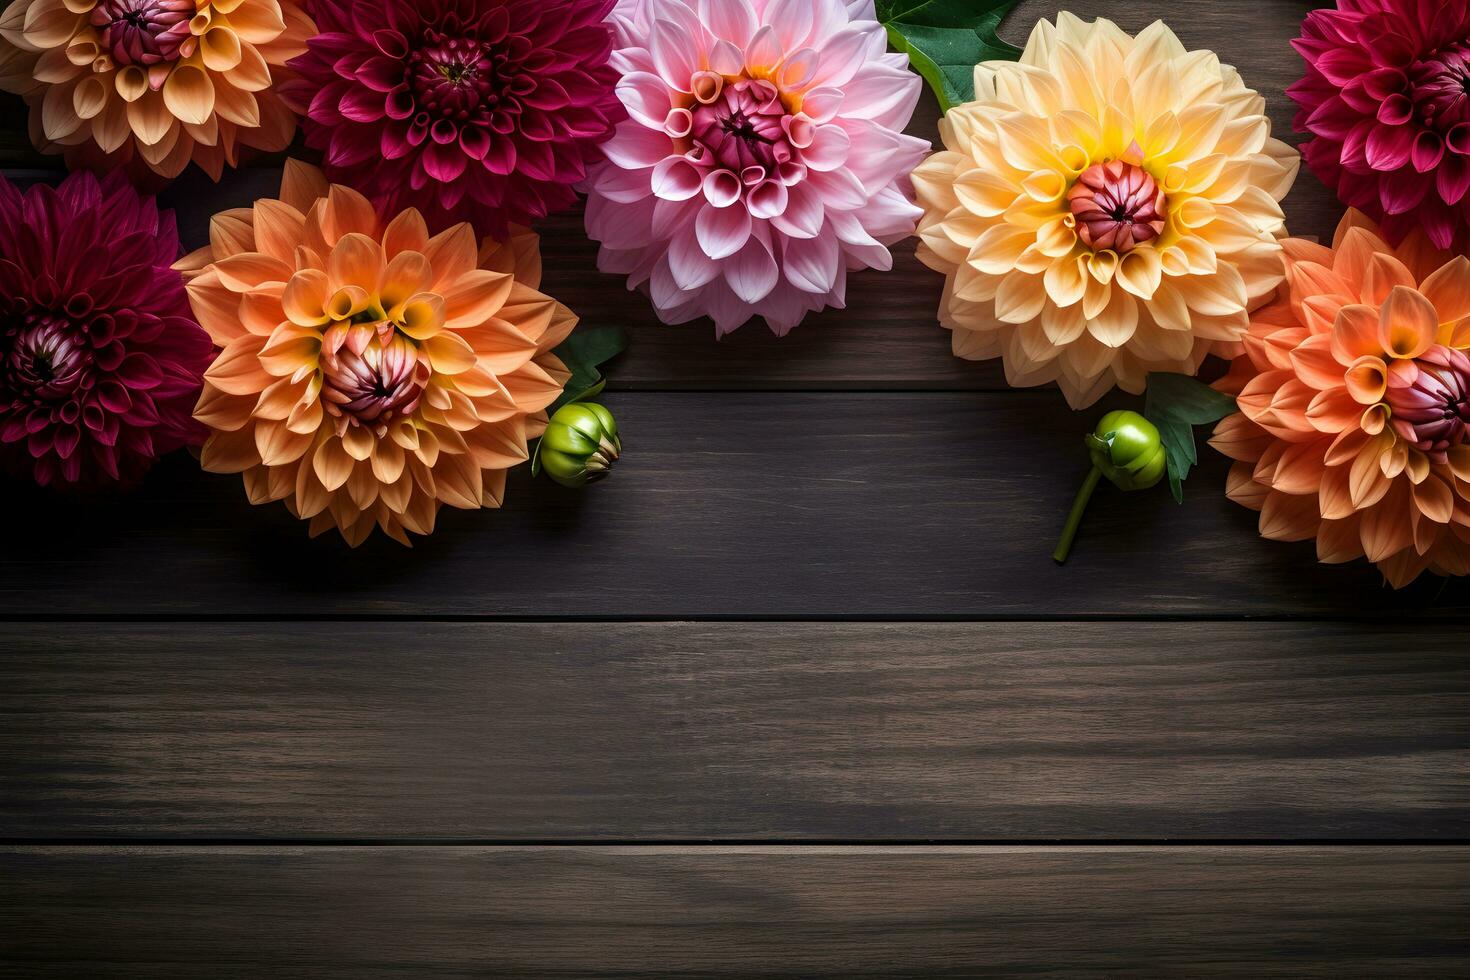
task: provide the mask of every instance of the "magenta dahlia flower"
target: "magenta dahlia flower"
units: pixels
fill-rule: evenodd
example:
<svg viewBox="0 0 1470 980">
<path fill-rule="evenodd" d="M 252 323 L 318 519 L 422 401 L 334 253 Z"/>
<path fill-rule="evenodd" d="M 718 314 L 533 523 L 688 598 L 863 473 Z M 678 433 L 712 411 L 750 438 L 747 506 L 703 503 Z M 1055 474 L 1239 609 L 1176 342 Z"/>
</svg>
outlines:
<svg viewBox="0 0 1470 980">
<path fill-rule="evenodd" d="M 646 284 L 661 320 L 674 324 L 709 315 L 722 336 L 758 315 L 780 336 L 812 311 L 844 305 L 847 270 L 892 267 L 888 245 L 912 235 L 918 216 L 908 176 L 928 149 L 928 142 L 903 135 L 922 86 L 903 55 L 887 53 L 885 29 L 875 21 L 871 0 L 619 0 L 612 17 L 619 40 L 612 62 L 624 75 L 616 90 L 630 116 L 603 147 L 607 159 L 588 180 L 587 233 L 600 242 L 599 268 L 628 276 L 630 289 Z"/>
<path fill-rule="evenodd" d="M 1463 240 L 1470 217 L 1470 5 L 1460 0 L 1339 0 L 1338 9 L 1312 10 L 1305 19 L 1301 37 L 1292 43 L 1307 62 L 1307 75 L 1287 90 L 1299 106 L 1295 128 L 1312 136 L 1301 148 L 1308 167 L 1348 205 L 1369 214 L 1396 245 L 1415 227 L 1422 227 L 1436 246 L 1444 248 Z"/>
<path fill-rule="evenodd" d="M 200 443 L 206 432 L 191 417 L 214 346 L 191 312 L 181 275 L 170 267 L 180 253 L 173 215 L 138 195 L 119 171 L 100 181 L 89 173 L 72 173 L 57 189 L 39 184 L 24 192 L 0 177 L 0 318 L 0 464 L 43 485 L 90 486 L 135 483 L 164 451 Z"/>
<path fill-rule="evenodd" d="M 289 62 L 299 77 L 281 87 L 284 96 L 303 114 L 307 144 L 323 152 L 328 177 L 361 190 L 386 214 L 416 207 L 435 229 L 469 220 L 479 231 L 503 237 L 509 224 L 524 225 L 575 202 L 572 186 L 581 181 L 623 113 L 614 91 L 618 76 L 608 63 L 613 37 L 604 22 L 613 0 L 317 0 L 313 8 L 320 33 L 308 42 L 308 52 Z"/>
</svg>

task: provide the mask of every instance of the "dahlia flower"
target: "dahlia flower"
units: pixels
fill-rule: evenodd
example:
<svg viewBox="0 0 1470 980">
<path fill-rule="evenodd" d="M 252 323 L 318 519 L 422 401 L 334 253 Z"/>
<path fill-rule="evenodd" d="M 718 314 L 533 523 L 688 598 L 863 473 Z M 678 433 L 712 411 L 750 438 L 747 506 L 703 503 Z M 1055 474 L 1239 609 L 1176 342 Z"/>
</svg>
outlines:
<svg viewBox="0 0 1470 980">
<path fill-rule="evenodd" d="M 1210 351 L 1227 351 L 1247 330 L 1249 310 L 1267 301 L 1283 277 L 1280 244 L 1285 222 L 1279 205 L 1298 169 L 1296 151 L 1270 136 L 1263 100 L 1210 51 L 1188 51 L 1161 21 L 1132 38 L 1106 19 L 1088 23 L 1064 13 L 1035 27 L 1019 62 L 988 62 L 975 67 L 976 101 L 953 108 L 939 124 L 945 146 L 914 171 L 913 179 L 924 214 L 919 226 L 921 260 L 947 277 L 938 318 L 952 332 L 954 354 L 967 359 L 1002 358 L 1009 383 L 1025 387 L 1056 381 L 1074 409 L 1090 404 L 1115 385 L 1137 394 L 1150 370 L 1192 374 Z"/>
<path fill-rule="evenodd" d="M 1239 411 L 1220 422 L 1210 443 L 1234 460 L 1226 490 L 1231 499 L 1261 512 L 1260 529 L 1264 537 L 1289 541 L 1316 538 L 1319 560 L 1333 564 L 1367 556 L 1397 588 L 1426 570 L 1455 575 L 1470 573 L 1470 360 L 1462 349 L 1470 345 L 1470 260 L 1435 250 L 1422 233 L 1412 233 L 1396 251 L 1388 246 L 1367 217 L 1351 210 L 1341 223 L 1331 248 L 1293 239 L 1284 242 L 1289 290 L 1254 315 L 1243 355 L 1216 387 L 1237 395 Z"/>
<path fill-rule="evenodd" d="M 630 289 L 646 283 L 661 320 L 675 324 L 710 315 L 720 337 L 759 315 L 781 336 L 811 311 L 844 305 L 847 270 L 892 267 L 887 246 L 911 234 L 919 211 L 910 203 L 908 174 L 927 148 L 927 142 L 902 135 L 922 87 L 903 55 L 885 53 L 886 35 L 864 0 L 700 0 L 620 0 L 612 16 L 619 43 L 612 62 L 624 75 L 616 90 L 630 116 L 603 147 L 607 160 L 588 180 L 587 231 L 600 245 L 599 268 L 628 276 Z"/>
<path fill-rule="evenodd" d="M 1303 155 L 1310 169 L 1346 203 L 1374 218 L 1389 241 L 1398 243 L 1413 229 L 1422 228 L 1436 247 L 1450 248 L 1470 220 L 1470 6 L 1463 2 L 1422 2 L 1418 0 L 1339 0 L 1339 9 L 1310 10 L 1294 46 L 1307 63 L 1306 75 L 1287 90 L 1300 107 L 1294 126 L 1312 137 L 1303 144 Z"/>
<path fill-rule="evenodd" d="M 280 197 L 214 216 L 209 246 L 181 260 L 195 314 L 221 351 L 207 372 L 195 416 L 211 429 L 201 460 L 209 472 L 242 473 L 252 504 L 282 499 L 294 515 L 311 521 L 312 536 L 334 526 L 355 547 L 377 527 L 400 542 L 432 530 L 440 504 L 465 509 L 499 506 L 508 468 L 528 457 L 527 441 L 546 427 L 545 409 L 559 394 L 570 373 L 551 352 L 577 322 L 567 309 L 538 291 L 540 259 L 536 236 L 519 229 L 503 244 L 487 239 L 480 248 L 468 223 L 430 237 L 422 216 L 412 208 L 385 222 L 363 196 L 294 161 L 288 161 Z"/>
<path fill-rule="evenodd" d="M 136 483 L 162 453 L 201 441 L 204 432 L 190 417 L 213 346 L 190 312 L 181 277 L 169 267 L 179 253 L 174 217 L 137 193 L 119 174 L 100 181 L 89 173 L 69 175 L 57 189 L 38 184 L 23 192 L 0 177 L 0 316 L 0 460 L 9 471 L 34 478 L 40 485 L 93 486 Z"/>
<path fill-rule="evenodd" d="M 271 87 L 283 78 L 285 61 L 300 52 L 315 28 L 297 0 L 16 0 L 0 16 L 0 88 L 23 95 L 31 106 L 31 137 L 43 151 L 65 151 L 70 166 L 106 169 L 126 164 L 136 175 L 151 171 L 171 179 L 194 160 L 217 181 L 225 164 L 236 165 L 242 146 L 271 152 L 288 146 L 295 129 L 295 117 Z"/>
<path fill-rule="evenodd" d="M 481 231 L 503 237 L 508 222 L 523 224 L 574 203 L 572 185 L 582 180 L 622 112 L 614 90 L 618 75 L 607 63 L 613 40 L 604 20 L 613 0 L 435 0 L 317 0 L 313 9 L 322 33 L 308 42 L 308 52 L 290 63 L 301 76 L 282 90 L 303 115 L 308 145 L 323 151 L 328 177 L 357 186 L 386 214 L 415 206 L 435 229 L 467 219 Z"/>
</svg>

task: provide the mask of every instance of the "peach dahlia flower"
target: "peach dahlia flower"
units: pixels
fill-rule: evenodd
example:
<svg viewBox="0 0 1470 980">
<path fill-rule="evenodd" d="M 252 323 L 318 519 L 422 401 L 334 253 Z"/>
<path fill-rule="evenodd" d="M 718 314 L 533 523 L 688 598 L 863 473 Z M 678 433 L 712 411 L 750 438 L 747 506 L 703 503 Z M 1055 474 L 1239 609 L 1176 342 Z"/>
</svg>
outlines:
<svg viewBox="0 0 1470 980">
<path fill-rule="evenodd" d="M 236 165 L 241 146 L 272 152 L 288 146 L 297 120 L 273 89 L 286 75 L 285 61 L 303 52 L 315 28 L 299 0 L 15 0 L 0 16 L 0 88 L 24 96 L 31 107 L 30 126 L 33 141 L 44 151 L 65 151 L 70 166 L 103 170 L 128 164 L 130 172 L 175 177 L 193 159 L 217 181 L 225 164 Z"/>
<path fill-rule="evenodd" d="M 1226 489 L 1231 499 L 1261 512 L 1260 529 L 1264 537 L 1289 541 L 1316 538 L 1319 560 L 1332 564 L 1367 556 L 1397 589 L 1427 569 L 1446 576 L 1470 573 L 1470 356 L 1470 260 L 1434 250 L 1421 231 L 1413 233 L 1397 250 L 1389 248 L 1370 219 L 1351 210 L 1341 223 L 1331 248 L 1290 238 L 1285 243 L 1287 291 L 1253 316 L 1243 355 L 1216 386 L 1237 396 L 1239 412 L 1221 421 L 1210 444 L 1235 460 Z"/>
<path fill-rule="evenodd" d="M 1066 13 L 1035 28 L 1019 62 L 986 62 L 975 68 L 976 101 L 953 108 L 939 124 L 946 149 L 931 156 L 912 176 L 923 209 L 919 258 L 946 276 L 939 321 L 953 332 L 953 352 L 966 359 L 1002 358 L 1011 385 L 1030 386 L 1056 381 L 1074 408 L 1087 406 L 1115 385 L 1139 393 L 1150 370 L 1194 373 L 1208 352 L 1231 349 L 1247 330 L 1248 311 L 1268 300 L 1283 276 L 1279 237 L 1285 230 L 1280 203 L 1299 169 L 1297 153 L 1271 136 L 1263 100 L 1210 51 L 1188 51 L 1161 21 L 1132 38 L 1106 19 L 1088 23 Z"/>
<path fill-rule="evenodd" d="M 310 521 L 313 536 L 333 526 L 355 547 L 377 527 L 407 545 L 406 531 L 429 534 L 441 503 L 463 509 L 500 506 L 508 468 L 528 458 L 527 441 L 544 430 L 547 409 L 570 375 L 551 350 L 573 330 L 577 317 L 539 290 L 540 258 L 536 236 L 522 229 L 503 244 L 488 239 L 477 249 L 474 232 L 463 222 L 431 238 L 418 211 L 410 209 L 385 222 L 359 193 L 327 182 L 317 170 L 289 160 L 279 199 L 217 214 L 211 223 L 211 245 L 180 260 L 195 314 L 221 351 L 207 373 L 195 417 L 212 429 L 201 456 L 209 472 L 242 473 L 252 503 L 283 500 L 294 515 Z"/>
</svg>

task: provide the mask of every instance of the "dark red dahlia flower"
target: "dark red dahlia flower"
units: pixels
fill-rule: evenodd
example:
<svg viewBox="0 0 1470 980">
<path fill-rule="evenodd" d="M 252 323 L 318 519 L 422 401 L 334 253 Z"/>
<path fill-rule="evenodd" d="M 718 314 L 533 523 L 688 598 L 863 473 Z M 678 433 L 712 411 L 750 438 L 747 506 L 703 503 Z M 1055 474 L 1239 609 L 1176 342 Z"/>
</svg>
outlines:
<svg viewBox="0 0 1470 980">
<path fill-rule="evenodd" d="M 92 486 L 135 483 L 164 451 L 202 442 L 205 431 L 191 417 L 214 346 L 191 313 L 181 275 L 170 267 L 180 253 L 173 212 L 159 211 L 151 199 L 140 197 L 119 172 L 100 181 L 89 173 L 75 173 L 55 188 L 38 184 L 24 192 L 0 177 L 0 464 L 43 485 Z"/>
<path fill-rule="evenodd" d="M 1368 213 L 1395 244 L 1420 226 L 1440 249 L 1467 240 L 1470 226 L 1470 5 L 1460 0 L 1339 0 L 1338 9 L 1311 10 L 1294 46 L 1307 62 L 1307 75 L 1287 90 L 1301 108 L 1295 119 L 1295 128 L 1312 136 L 1301 148 L 1309 168 L 1347 204 Z"/>
<path fill-rule="evenodd" d="M 328 176 L 367 193 L 386 214 L 416 206 L 436 228 L 468 220 L 482 232 L 502 236 L 508 224 L 526 224 L 575 202 L 573 189 L 624 112 L 614 90 L 619 76 L 608 64 L 613 35 L 603 23 L 613 0 L 318 0 L 312 9 L 321 33 L 290 64 L 300 75 L 281 90 L 303 116 L 307 143 L 323 152 Z"/>
</svg>

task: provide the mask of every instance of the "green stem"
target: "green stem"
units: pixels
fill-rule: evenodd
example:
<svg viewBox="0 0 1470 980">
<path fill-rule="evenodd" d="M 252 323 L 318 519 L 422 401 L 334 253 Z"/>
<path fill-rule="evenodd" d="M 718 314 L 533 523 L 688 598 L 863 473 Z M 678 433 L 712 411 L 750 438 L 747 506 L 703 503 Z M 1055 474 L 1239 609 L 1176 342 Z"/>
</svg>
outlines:
<svg viewBox="0 0 1470 980">
<path fill-rule="evenodd" d="M 1054 560 L 1059 564 L 1064 563 L 1067 559 L 1074 539 L 1090 499 L 1102 476 L 1101 470 L 1094 466 L 1090 471 L 1078 492 L 1053 555 Z"/>
</svg>

